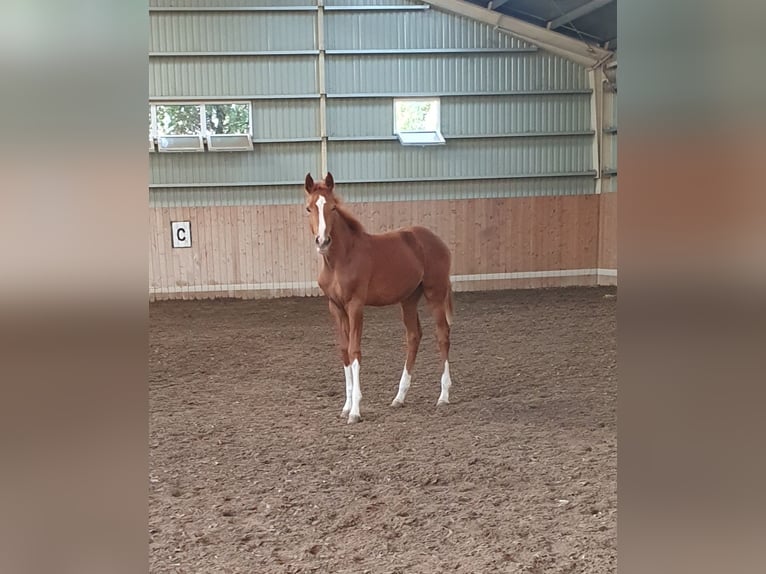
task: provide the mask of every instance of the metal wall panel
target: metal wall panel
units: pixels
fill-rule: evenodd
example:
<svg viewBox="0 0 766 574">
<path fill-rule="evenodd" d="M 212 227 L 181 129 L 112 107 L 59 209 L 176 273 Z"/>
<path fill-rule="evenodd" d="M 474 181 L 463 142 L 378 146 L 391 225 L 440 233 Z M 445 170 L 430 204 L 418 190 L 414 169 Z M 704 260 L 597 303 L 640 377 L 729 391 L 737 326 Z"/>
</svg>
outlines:
<svg viewBox="0 0 766 574">
<path fill-rule="evenodd" d="M 325 0 L 324 4 L 329 7 L 367 6 L 404 6 L 423 5 L 423 3 L 411 0 Z"/>
<path fill-rule="evenodd" d="M 266 14 L 259 12 L 198 12 L 182 13 L 165 12 L 150 14 L 150 52 L 212 52 L 235 51 L 288 51 L 316 49 L 316 12 L 277 12 Z"/>
<path fill-rule="evenodd" d="M 234 7 L 265 7 L 298 6 L 316 6 L 316 0 L 149 0 L 149 7 L 184 7 L 207 8 Z"/>
<path fill-rule="evenodd" d="M 256 186 L 184 188 L 152 189 L 149 196 L 150 207 L 221 206 L 250 205 L 275 205 L 298 204 L 304 202 L 303 184 L 297 183 L 292 185 L 272 186 Z"/>
<path fill-rule="evenodd" d="M 582 195 L 594 193 L 594 182 L 592 176 L 571 177 L 414 182 L 403 185 L 399 183 L 345 184 L 339 181 L 337 191 L 346 203 L 368 202 L 447 200 L 568 195 Z M 149 196 L 150 207 L 269 205 L 301 204 L 304 200 L 302 183 L 280 186 L 187 188 L 152 189 Z"/>
<path fill-rule="evenodd" d="M 441 129 L 444 136 L 474 136 L 537 133 L 582 132 L 590 130 L 590 94 L 559 94 L 527 96 L 441 97 Z M 393 98 L 339 98 L 328 100 L 327 107 L 329 137 L 390 137 L 393 132 Z"/>
<path fill-rule="evenodd" d="M 573 94 L 566 95 L 552 94 L 541 96 L 508 96 L 444 98 L 441 101 L 441 128 L 445 136 L 471 135 L 475 136 L 503 134 L 577 132 L 590 131 L 590 94 Z"/>
<path fill-rule="evenodd" d="M 252 106 L 253 114 L 254 139 L 281 139 L 319 137 L 319 100 L 267 100 L 254 102 Z"/>
<path fill-rule="evenodd" d="M 522 48 L 530 45 L 507 34 L 494 30 L 485 24 L 470 19 L 433 10 L 421 11 L 407 11 L 394 12 L 379 11 L 345 12 L 328 12 L 325 18 L 327 29 L 327 50 L 416 49 L 432 49 Z"/>
<path fill-rule="evenodd" d="M 172 97 L 179 96 L 208 97 L 230 97 L 234 99 L 252 95 L 286 95 L 309 94 L 317 92 L 316 56 L 234 57 L 174 57 L 149 59 L 149 97 Z"/>
<path fill-rule="evenodd" d="M 445 146 L 401 146 L 398 141 L 358 142 L 330 142 L 328 146 L 328 168 L 341 180 L 364 181 L 376 182 L 394 179 L 427 178 L 472 178 L 554 174 L 558 173 L 585 172 L 592 169 L 592 136 L 580 136 L 562 137 L 547 137 L 479 139 L 452 140 Z"/>
<path fill-rule="evenodd" d="M 328 99 L 327 104 L 327 121 L 328 137 L 389 137 L 393 134 L 393 100 L 388 98 L 346 98 L 342 99 Z"/>
<path fill-rule="evenodd" d="M 506 179 L 412 182 L 405 185 L 397 183 L 347 184 L 337 183 L 338 192 L 347 202 L 394 201 L 413 201 L 455 199 L 471 199 L 536 196 L 579 195 L 593 193 L 594 185 L 592 176 L 575 177 Z"/>
<path fill-rule="evenodd" d="M 307 171 L 319 172 L 319 142 L 307 142 L 305 143 L 265 144 L 255 144 L 255 149 L 251 152 L 159 153 L 150 154 L 150 184 L 158 184 L 234 184 L 245 182 L 271 184 L 300 182 Z"/>
<path fill-rule="evenodd" d="M 328 56 L 327 83 L 327 94 L 403 94 L 495 93 L 561 90 L 588 90 L 588 80 L 586 70 L 577 64 L 549 54 L 540 52 L 516 54 L 485 54 L 381 55 L 353 56 L 338 55 Z"/>
</svg>

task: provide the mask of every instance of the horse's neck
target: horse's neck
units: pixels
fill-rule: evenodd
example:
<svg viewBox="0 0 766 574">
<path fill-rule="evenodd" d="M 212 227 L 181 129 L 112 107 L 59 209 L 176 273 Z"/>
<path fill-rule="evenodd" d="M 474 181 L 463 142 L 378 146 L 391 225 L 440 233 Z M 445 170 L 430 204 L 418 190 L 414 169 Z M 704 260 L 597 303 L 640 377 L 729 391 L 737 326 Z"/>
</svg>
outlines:
<svg viewBox="0 0 766 574">
<path fill-rule="evenodd" d="M 349 261 L 354 250 L 357 249 L 363 238 L 364 232 L 354 231 L 345 220 L 341 216 L 333 227 L 332 236 L 332 246 L 330 252 L 324 257 L 325 265 L 334 270 L 337 266 L 341 266 L 345 263 Z"/>
</svg>

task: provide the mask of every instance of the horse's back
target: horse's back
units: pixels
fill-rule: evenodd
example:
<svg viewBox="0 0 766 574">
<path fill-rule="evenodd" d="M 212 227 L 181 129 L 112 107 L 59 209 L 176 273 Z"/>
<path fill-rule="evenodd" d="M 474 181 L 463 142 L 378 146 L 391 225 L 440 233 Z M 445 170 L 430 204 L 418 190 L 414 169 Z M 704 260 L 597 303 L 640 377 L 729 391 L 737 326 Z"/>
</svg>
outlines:
<svg viewBox="0 0 766 574">
<path fill-rule="evenodd" d="M 418 226 L 413 226 L 401 230 L 410 232 L 418 241 L 425 252 L 426 257 L 438 257 L 450 259 L 451 255 L 448 247 L 444 241 L 435 233 L 426 227 Z"/>
</svg>

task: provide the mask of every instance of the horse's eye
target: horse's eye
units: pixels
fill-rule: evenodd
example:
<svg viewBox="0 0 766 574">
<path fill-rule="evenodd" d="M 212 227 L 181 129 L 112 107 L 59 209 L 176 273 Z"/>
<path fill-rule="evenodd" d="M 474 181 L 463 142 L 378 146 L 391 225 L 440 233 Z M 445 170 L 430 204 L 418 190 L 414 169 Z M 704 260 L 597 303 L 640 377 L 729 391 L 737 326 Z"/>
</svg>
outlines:
<svg viewBox="0 0 766 574">
<path fill-rule="evenodd" d="M 311 208 L 307 206 L 306 209 L 307 212 L 310 212 L 311 210 Z"/>
<path fill-rule="evenodd" d="M 331 209 L 331 211 L 336 211 L 336 206 L 333 206 Z"/>
</svg>

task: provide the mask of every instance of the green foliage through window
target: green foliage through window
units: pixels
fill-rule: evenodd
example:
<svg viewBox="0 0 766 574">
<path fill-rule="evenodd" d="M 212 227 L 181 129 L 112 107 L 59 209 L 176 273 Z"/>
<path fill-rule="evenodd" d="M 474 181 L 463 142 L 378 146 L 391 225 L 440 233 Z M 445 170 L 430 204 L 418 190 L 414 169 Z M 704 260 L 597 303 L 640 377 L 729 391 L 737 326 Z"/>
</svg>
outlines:
<svg viewBox="0 0 766 574">
<path fill-rule="evenodd" d="M 395 118 L 396 132 L 417 132 L 436 131 L 438 128 L 439 120 L 438 101 L 432 100 L 408 100 L 408 101 L 395 101 Z"/>
<path fill-rule="evenodd" d="M 201 128 L 200 105 L 156 105 L 156 112 L 157 133 L 161 136 L 168 135 L 195 135 L 201 133 Z"/>
<path fill-rule="evenodd" d="M 212 134 L 250 134 L 250 105 L 246 103 L 219 103 L 214 104 L 155 104 L 156 130 L 156 135 L 160 137 L 165 136 Z M 150 111 L 150 134 L 151 132 L 151 109 Z M 203 115 L 204 119 L 204 131 L 203 128 Z"/>
<path fill-rule="evenodd" d="M 249 107 L 247 104 L 207 104 L 205 108 L 207 119 L 207 129 L 209 133 L 220 134 L 247 134 L 250 132 Z"/>
</svg>

